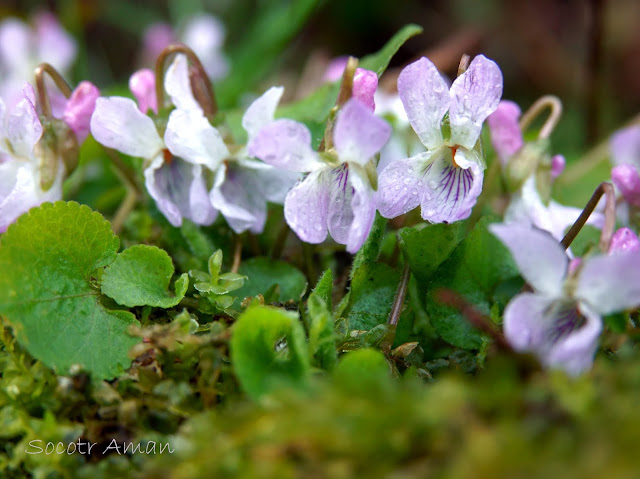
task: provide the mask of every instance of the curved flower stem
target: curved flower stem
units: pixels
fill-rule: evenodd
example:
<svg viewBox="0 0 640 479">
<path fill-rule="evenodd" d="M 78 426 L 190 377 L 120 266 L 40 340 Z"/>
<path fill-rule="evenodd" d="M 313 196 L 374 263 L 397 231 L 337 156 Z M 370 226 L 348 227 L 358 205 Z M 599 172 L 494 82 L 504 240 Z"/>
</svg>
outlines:
<svg viewBox="0 0 640 479">
<path fill-rule="evenodd" d="M 335 120 L 335 116 L 339 108 L 351 98 L 353 89 L 353 80 L 358 64 L 358 59 L 354 57 L 349 57 L 343 73 L 341 82 L 335 106 L 332 109 L 326 126 L 324 136 L 317 151 L 325 151 L 331 149 L 333 146 L 333 129 Z"/>
<path fill-rule="evenodd" d="M 191 77 L 191 87 L 195 97 L 202 108 L 206 116 L 210 119 L 217 113 L 217 102 L 212 83 L 197 55 L 190 48 L 183 44 L 172 44 L 165 48 L 158 57 L 155 67 L 155 71 L 156 85 L 155 83 L 157 105 L 160 110 L 164 105 L 164 67 L 168 60 L 177 54 L 184 54 L 190 60 L 198 75 L 198 79 L 197 88 L 194 88 L 194 79 Z M 201 85 L 205 88 L 204 92 L 200 89 Z"/>
<path fill-rule="evenodd" d="M 50 118 L 52 117 L 51 107 L 45 83 L 45 74 L 48 74 L 62 93 L 68 98 L 72 95 L 72 89 L 56 69 L 48 63 L 41 63 L 36 68 L 34 72 L 38 101 L 45 117 Z"/>
<path fill-rule="evenodd" d="M 605 222 L 602 231 L 599 245 L 600 249 L 604 252 L 608 251 L 609 246 L 615 225 L 615 193 L 612 185 L 607 182 L 602 182 L 594 192 L 587 204 L 578 218 L 563 238 L 561 244 L 565 249 L 569 247 L 587 221 L 589 217 L 595 209 L 602 196 L 606 194 L 605 217 Z"/>
<path fill-rule="evenodd" d="M 467 320 L 471 325 L 480 330 L 492 338 L 499 348 L 503 350 L 513 352 L 513 349 L 504 336 L 493 323 L 490 318 L 476 310 L 464 297 L 453 291 L 446 289 L 441 289 L 436 292 L 436 299 L 441 303 L 451 307 L 459 311 Z"/>
<path fill-rule="evenodd" d="M 141 194 L 142 188 L 133 170 L 126 165 L 115 150 L 109 148 L 103 147 L 109 157 L 117 175 L 124 185 L 127 192 L 125 197 L 118 208 L 111 223 L 114 234 L 119 234 L 127 218 L 135 206 L 136 203 Z"/>
<path fill-rule="evenodd" d="M 528 128 L 533 121 L 544 109 L 549 108 L 550 112 L 548 117 L 540 131 L 538 137 L 540 139 L 544 139 L 548 138 L 556 126 L 562 114 L 562 104 L 560 99 L 553 95 L 545 95 L 537 100 L 522 116 L 519 123 L 520 128 L 523 132 Z"/>
</svg>

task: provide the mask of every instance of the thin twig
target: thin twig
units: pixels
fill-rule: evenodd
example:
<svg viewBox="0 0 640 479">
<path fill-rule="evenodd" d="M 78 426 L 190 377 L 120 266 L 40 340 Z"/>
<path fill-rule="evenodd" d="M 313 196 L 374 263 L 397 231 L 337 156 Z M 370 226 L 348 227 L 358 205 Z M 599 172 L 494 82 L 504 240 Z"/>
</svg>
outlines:
<svg viewBox="0 0 640 479">
<path fill-rule="evenodd" d="M 548 138 L 556 126 L 562 114 L 562 103 L 560 99 L 553 95 L 545 95 L 537 100 L 522 116 L 519 123 L 520 129 L 524 132 L 530 125 L 533 121 L 544 109 L 549 108 L 550 112 L 548 117 L 540 131 L 538 137 L 540 139 Z"/>
<path fill-rule="evenodd" d="M 397 326 L 405 299 L 411 274 L 410 268 L 408 262 L 405 265 L 394 299 L 387 323 L 388 325 L 388 330 L 380 344 L 381 350 L 388 354 L 395 340 Z"/>
<path fill-rule="evenodd" d="M 72 92 L 71 88 L 57 70 L 48 63 L 42 63 L 37 66 L 34 73 L 37 93 L 40 106 L 45 117 L 51 118 L 52 114 L 50 102 L 45 83 L 45 74 L 48 74 L 62 93 L 68 98 L 71 96 Z"/>
<path fill-rule="evenodd" d="M 212 83 L 197 55 L 187 46 L 183 44 L 172 44 L 165 48 L 159 55 L 155 65 L 156 91 L 156 96 L 157 104 L 159 109 L 163 108 L 164 104 L 164 68 L 167 61 L 176 54 L 184 54 L 191 62 L 197 71 L 202 83 L 205 87 L 206 93 L 204 100 L 199 94 L 196 97 L 203 111 L 208 118 L 212 118 L 217 112 L 217 102 Z"/>
<path fill-rule="evenodd" d="M 504 336 L 493 323 L 490 318 L 480 312 L 463 297 L 457 293 L 453 291 L 445 289 L 441 289 L 435 292 L 436 300 L 441 303 L 456 309 L 464 316 L 471 325 L 480 330 L 492 338 L 499 348 L 508 351 L 513 351 L 513 349 Z"/>
<path fill-rule="evenodd" d="M 600 248 L 604 245 L 608 245 L 611 239 L 615 225 L 615 195 L 613 187 L 610 183 L 602 182 L 596 189 L 578 218 L 563 238 L 561 244 L 565 249 L 569 247 L 595 209 L 604 193 L 607 195 L 607 200 L 605 218 L 605 224 L 602 231 L 600 242 Z"/>
<path fill-rule="evenodd" d="M 234 234 L 235 240 L 233 257 L 233 261 L 231 269 L 231 273 L 237 273 L 241 262 L 242 250 L 242 243 L 240 235 Z"/>
</svg>

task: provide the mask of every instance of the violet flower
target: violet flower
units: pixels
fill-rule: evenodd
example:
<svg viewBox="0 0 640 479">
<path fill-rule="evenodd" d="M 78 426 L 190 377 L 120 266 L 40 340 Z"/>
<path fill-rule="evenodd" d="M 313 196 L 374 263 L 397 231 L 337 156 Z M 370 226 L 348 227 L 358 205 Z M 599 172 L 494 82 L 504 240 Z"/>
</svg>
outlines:
<svg viewBox="0 0 640 479">
<path fill-rule="evenodd" d="M 631 253 L 640 252 L 640 240 L 636 234 L 630 229 L 626 227 L 622 227 L 617 230 L 612 237 L 608 253 L 610 254 Z"/>
<path fill-rule="evenodd" d="M 468 70 L 457 78 L 449 89 L 434 65 L 424 57 L 404 68 L 398 79 L 398 91 L 411 125 L 427 151 L 406 159 L 392 161 L 380 174 L 377 200 L 380 213 L 386 217 L 392 218 L 405 213 L 420 205 L 422 218 L 432 222 L 451 222 L 468 218 L 482 189 L 484 162 L 478 141 L 484 120 L 495 110 L 502 94 L 502 74 L 496 63 L 479 54 L 470 64 Z"/>
<path fill-rule="evenodd" d="M 145 32 L 143 38 L 143 50 L 142 54 L 144 64 L 149 65 L 154 64 L 155 60 L 162 51 L 172 43 L 179 42 L 183 43 L 193 50 L 200 60 L 209 77 L 214 80 L 225 77 L 229 70 L 229 63 L 222 52 L 222 48 L 226 34 L 224 25 L 215 15 L 201 14 L 191 18 L 176 32 L 170 25 L 163 23 L 157 23 L 150 26 Z"/>
<path fill-rule="evenodd" d="M 144 172 L 146 188 L 159 209 L 172 225 L 180 226 L 184 217 L 198 224 L 209 225 L 216 219 L 217 212 L 210 203 L 203 169 L 215 170 L 219 164 L 211 161 L 211 152 L 226 152 L 226 147 L 219 134 L 215 130 L 199 143 L 191 143 L 194 136 L 208 124 L 191 92 L 186 57 L 178 54 L 165 75 L 165 88 L 176 108 L 169 116 L 164 133 L 159 131 L 153 119 L 143 113 L 131 99 L 120 97 L 99 98 L 96 103 L 95 111 L 91 119 L 91 131 L 96 140 L 104 145 L 131 156 L 143 158 L 145 162 Z M 187 159 L 179 157 L 186 147 L 196 152 Z M 147 81 L 143 86 L 154 88 Z"/>
<path fill-rule="evenodd" d="M 9 107 L 22 100 L 22 86 L 24 81 L 32 78 L 34 70 L 40 63 L 47 62 L 63 74 L 67 72 L 75 58 L 76 52 L 76 46 L 74 40 L 62 27 L 53 14 L 44 12 L 34 15 L 33 28 L 16 18 L 8 18 L 0 22 L 0 95 Z M 51 104 L 55 105 L 55 98 L 51 97 Z M 61 93 L 59 97 L 64 98 Z"/>
<path fill-rule="evenodd" d="M 520 293 L 510 301 L 504 312 L 504 335 L 515 350 L 534 353 L 546 367 L 563 369 L 571 375 L 580 374 L 591 366 L 602 326 L 602 316 L 640 305 L 640 254 L 628 253 L 584 258 L 572 272 L 569 268 L 569 258 L 560 244 L 548 233 L 528 226 L 518 225 L 492 224 L 490 229 L 509 249 L 523 277 L 532 286 L 533 292 Z"/>
<path fill-rule="evenodd" d="M 34 150 L 43 133 L 43 128 L 35 108 L 35 97 L 32 86 L 27 83 L 23 90 L 23 98 L 10 109 L 5 106 L 4 102 L 0 98 L 0 233 L 6 231 L 7 227 L 31 208 L 47 201 L 55 201 L 61 199 L 64 174 L 64 165 L 61 159 L 55 159 L 53 178 L 45 181 L 41 174 L 40 161 Z"/>
<path fill-rule="evenodd" d="M 374 192 L 369 174 L 375 175 L 375 169 L 367 169 L 367 165 L 389 139 L 391 127 L 383 120 L 374 116 L 368 107 L 353 97 L 346 102 L 338 113 L 333 132 L 333 143 L 336 147 L 318 155 L 311 147 L 311 134 L 305 125 L 288 119 L 280 119 L 261 129 L 248 146 L 249 153 L 276 167 L 296 172 L 308 172 L 308 176 L 287 193 L 284 205 L 285 220 L 302 241 L 310 243 L 322 243 L 329 232 L 336 242 L 346 244 L 348 252 L 355 253 L 362 245 L 369 233 L 375 216 Z"/>
<path fill-rule="evenodd" d="M 523 134 L 518 123 L 521 113 L 519 106 L 513 102 L 506 100 L 500 102 L 494 113 L 489 116 L 487 120 L 490 130 L 492 143 L 504 170 L 509 170 L 512 161 L 522 161 L 517 155 L 530 155 L 523 160 L 533 163 L 522 168 L 525 176 L 518 190 L 513 193 L 504 217 L 505 223 L 526 223 L 549 232 L 558 240 L 562 239 L 567 228 L 574 223 L 581 213 L 580 209 L 560 204 L 551 199 L 544 200 L 538 189 L 540 178 L 537 174 L 539 165 L 543 160 L 546 153 L 543 149 L 536 145 L 524 152 L 528 145 L 524 141 Z M 548 158 L 549 171 L 548 182 L 554 180 L 564 169 L 565 161 L 561 154 Z M 594 213 L 589 217 L 588 224 L 601 228 L 605 217 L 600 213 Z"/>
</svg>

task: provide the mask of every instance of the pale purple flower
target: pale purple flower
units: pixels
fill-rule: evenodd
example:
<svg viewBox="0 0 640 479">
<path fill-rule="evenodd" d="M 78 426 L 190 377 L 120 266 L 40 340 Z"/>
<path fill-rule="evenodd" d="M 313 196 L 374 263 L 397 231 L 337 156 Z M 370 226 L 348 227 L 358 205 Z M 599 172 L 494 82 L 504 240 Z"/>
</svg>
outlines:
<svg viewBox="0 0 640 479">
<path fill-rule="evenodd" d="M 40 161 L 35 154 L 34 148 L 42 136 L 43 128 L 35 108 L 35 99 L 31 85 L 26 84 L 23 90 L 23 98 L 10 109 L 5 106 L 4 102 L 0 98 L 0 234 L 22 214 L 46 201 L 55 201 L 62 198 L 62 183 L 64 176 L 64 165 L 61 159 L 57 160 L 56 173 L 52 184 L 45 189 L 42 184 L 41 179 Z"/>
<path fill-rule="evenodd" d="M 626 227 L 622 227 L 615 232 L 611 240 L 609 250 L 609 254 L 632 253 L 640 252 L 640 240 L 636 234 L 630 229 Z"/>
<path fill-rule="evenodd" d="M 569 259 L 561 245 L 547 232 L 521 225 L 492 224 L 489 228 L 509 249 L 522 275 L 532 288 L 534 292 L 521 293 L 511 300 L 504 311 L 504 329 L 505 337 L 515 350 L 534 353 L 546 367 L 562 369 L 572 375 L 577 375 L 589 368 L 592 364 L 602 326 L 602 316 L 640 305 L 640 254 L 628 253 L 584 258 L 573 272 L 569 272 Z"/>
<path fill-rule="evenodd" d="M 299 178 L 299 174 L 280 170 L 261 161 L 249 157 L 246 148 L 242 148 L 232 154 L 223 143 L 213 148 L 208 145 L 208 138 L 219 136 L 219 132 L 200 115 L 196 118 L 192 111 L 191 115 L 182 114 L 183 131 L 180 140 L 181 148 L 175 152 L 186 159 L 206 158 L 210 164 L 216 164 L 213 185 L 209 194 L 211 205 L 222 213 L 230 227 L 237 233 L 249 230 L 254 233 L 262 233 L 265 224 L 267 213 L 267 202 L 282 204 L 288 191 Z M 242 124 L 248 135 L 250 143 L 260 130 L 274 121 L 274 116 L 277 105 L 283 93 L 283 87 L 272 87 L 249 106 L 242 119 Z"/>
<path fill-rule="evenodd" d="M 336 242 L 347 245 L 347 252 L 355 253 L 362 245 L 368 235 L 375 216 L 374 191 L 367 173 L 376 174 L 374 169 L 367 170 L 367 165 L 389 139 L 391 127 L 383 120 L 374 116 L 369 108 L 353 97 L 346 102 L 338 113 L 333 132 L 334 148 L 322 154 L 316 153 L 311 147 L 311 134 L 305 125 L 288 119 L 280 119 L 262 128 L 248 145 L 249 153 L 274 166 L 296 172 L 308 172 L 308 176 L 287 193 L 284 206 L 285 219 L 293 231 L 306 243 L 319 243 L 324 241 L 328 231 Z"/>
<path fill-rule="evenodd" d="M 40 13 L 34 16 L 33 28 L 18 19 L 10 17 L 0 22 L 0 94 L 9 108 L 22 99 L 22 86 L 24 82 L 33 78 L 34 70 L 40 63 L 47 62 L 64 75 L 70 67 L 76 55 L 76 46 L 74 40 L 62 27 L 54 15 L 50 13 Z"/>
<path fill-rule="evenodd" d="M 385 217 L 396 217 L 409 211 L 420 205 L 422 218 L 432 222 L 451 222 L 468 218 L 482 189 L 484 162 L 478 143 L 484 120 L 495 110 L 502 94 L 502 74 L 496 63 L 480 55 L 474 58 L 466 72 L 459 76 L 449 88 L 435 66 L 424 57 L 404 68 L 398 79 L 398 91 L 411 125 L 427 151 L 406 159 L 392 161 L 380 174 L 377 198 L 379 212 Z"/>
<path fill-rule="evenodd" d="M 333 58 L 329 63 L 326 69 L 322 79 L 325 82 L 333 82 L 339 80 L 342 76 L 345 69 L 347 65 L 349 57 L 346 55 Z"/>
<path fill-rule="evenodd" d="M 190 88 L 187 60 L 184 55 L 177 55 L 165 75 L 165 89 L 176 108 L 170 115 L 162 138 L 153 119 L 143 113 L 131 99 L 120 97 L 99 98 L 96 103 L 95 110 L 91 120 L 91 132 L 98 142 L 131 156 L 143 158 L 145 162 L 144 174 L 146 188 L 160 210 L 172 225 L 181 226 L 183 217 L 202 225 L 212 224 L 218 214 L 210 203 L 203 169 L 215 170 L 218 166 L 205 151 L 226 151 L 226 147 L 216 129 L 203 139 L 198 138 L 199 143 L 195 142 L 194 137 L 207 121 L 192 94 Z M 187 157 L 182 154 L 186 151 L 194 153 Z"/>
<path fill-rule="evenodd" d="M 610 143 L 611 154 L 614 165 L 612 172 L 612 181 L 627 202 L 636 207 L 640 207 L 640 176 L 638 172 L 640 168 L 640 125 L 633 125 L 617 132 L 612 137 Z"/>
<path fill-rule="evenodd" d="M 170 25 L 163 23 L 157 23 L 150 26 L 145 32 L 143 38 L 143 62 L 148 65 L 154 64 L 157 57 L 163 49 L 175 42 L 181 42 L 191 48 L 198 57 L 208 75 L 214 80 L 225 77 L 229 69 L 229 62 L 222 52 L 222 48 L 226 34 L 224 25 L 216 16 L 205 14 L 200 14 L 189 19 L 176 33 Z"/>
</svg>

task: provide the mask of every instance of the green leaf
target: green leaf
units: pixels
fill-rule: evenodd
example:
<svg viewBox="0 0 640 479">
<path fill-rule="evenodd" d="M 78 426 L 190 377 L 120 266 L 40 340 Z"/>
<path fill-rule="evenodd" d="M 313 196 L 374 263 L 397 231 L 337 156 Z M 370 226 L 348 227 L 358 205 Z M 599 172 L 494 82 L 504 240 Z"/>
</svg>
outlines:
<svg viewBox="0 0 640 479">
<path fill-rule="evenodd" d="M 357 270 L 364 264 L 372 264 L 376 262 L 380 254 L 383 239 L 386 231 L 387 219 L 381 216 L 379 212 L 377 212 L 369 234 L 363 245 L 357 253 L 354 258 L 351 270 L 351 280 Z"/>
<path fill-rule="evenodd" d="M 46 203 L 19 218 L 0 239 L 0 312 L 12 327 L 19 342 L 35 357 L 61 374 L 67 374 L 72 365 L 79 364 L 98 378 L 113 378 L 129 365 L 128 350 L 139 341 L 127 334 L 128 326 L 138 323 L 130 312 L 108 310 L 102 305 L 100 292 L 93 284 L 95 271 L 115 261 L 120 239 L 112 233 L 109 223 L 98 213 L 76 203 L 57 202 L 53 204 Z"/>
<path fill-rule="evenodd" d="M 381 392 L 393 386 L 389 365 L 383 354 L 378 350 L 369 348 L 365 348 L 349 352 L 342 356 L 334 374 L 335 380 L 346 390 L 361 394 L 365 390 L 371 392 Z"/>
<path fill-rule="evenodd" d="M 325 301 L 318 295 L 312 293 L 307 302 L 310 320 L 309 333 L 309 350 L 312 360 L 316 366 L 329 370 L 333 368 L 337 362 L 336 338 L 332 314 Z"/>
<path fill-rule="evenodd" d="M 400 274 L 386 264 L 364 264 L 355 273 L 352 281 L 348 307 L 344 313 L 348 320 L 350 329 L 355 330 L 370 330 L 378 325 L 386 323 L 400 279 Z"/>
<path fill-rule="evenodd" d="M 483 217 L 465 240 L 457 246 L 450 258 L 439 267 L 428 287 L 426 303 L 427 312 L 436 331 L 443 339 L 456 346 L 466 349 L 476 349 L 481 348 L 483 335 L 471 326 L 465 318 L 456 310 L 435 301 L 435 292 L 441 288 L 454 290 L 461 294 L 482 313 L 489 315 L 495 291 L 503 281 L 519 276 L 518 270 L 509 252 L 499 240 L 487 230 L 488 221 Z"/>
<path fill-rule="evenodd" d="M 304 331 L 297 314 L 274 308 L 262 306 L 255 306 L 243 313 L 234 325 L 230 344 L 231 350 L 231 360 L 242 388 L 251 398 L 256 399 L 283 386 L 289 386 L 293 388 L 305 388 L 308 382 L 310 370 L 307 346 Z M 283 347 L 283 340 L 287 343 Z"/>
<path fill-rule="evenodd" d="M 321 299 L 330 310 L 332 310 L 333 281 L 333 275 L 331 269 L 327 269 L 322 275 L 318 281 L 315 287 L 310 296 L 315 296 Z"/>
<path fill-rule="evenodd" d="M 401 245 L 410 265 L 412 272 L 421 285 L 425 286 L 441 264 L 447 259 L 462 240 L 465 229 L 465 222 L 456 222 L 451 224 L 432 224 L 420 229 L 414 227 L 401 229 L 400 234 L 402 240 Z"/>
<path fill-rule="evenodd" d="M 236 104 L 240 96 L 252 88 L 255 84 L 264 79 L 266 74 L 277 64 L 276 59 L 320 3 L 319 0 L 299 0 L 292 2 L 282 2 L 276 5 L 271 2 L 261 2 L 258 7 L 258 11 L 252 13 L 251 18 L 256 20 L 251 24 L 247 25 L 243 32 L 242 41 L 228 51 L 231 63 L 231 71 L 228 77 L 216 85 L 216 93 L 221 109 L 227 108 Z"/>
<path fill-rule="evenodd" d="M 359 67 L 376 72 L 379 78 L 384 73 L 391 59 L 404 43 L 409 39 L 423 32 L 422 27 L 414 24 L 409 24 L 404 27 L 391 38 L 379 52 L 365 57 L 359 62 Z"/>
<path fill-rule="evenodd" d="M 306 289 L 306 279 L 303 273 L 293 266 L 283 261 L 270 259 L 265 257 L 256 257 L 243 262 L 240 266 L 238 272 L 243 275 L 248 277 L 243 287 L 237 290 L 235 294 L 240 298 L 257 296 L 259 294 L 265 294 L 272 286 L 279 285 L 279 301 L 284 302 L 291 300 L 299 301 Z"/>
<path fill-rule="evenodd" d="M 164 308 L 169 308 L 177 305 L 183 298 L 187 290 L 189 282 L 187 272 L 179 277 L 174 284 L 175 294 L 167 290 L 174 272 L 174 267 L 168 254 L 163 250 L 154 246 L 142 245 L 135 245 L 120 253 L 112 264 L 106 267 L 100 282 L 102 293 L 112 298 L 119 304 L 130 307 L 145 305 Z"/>
</svg>

